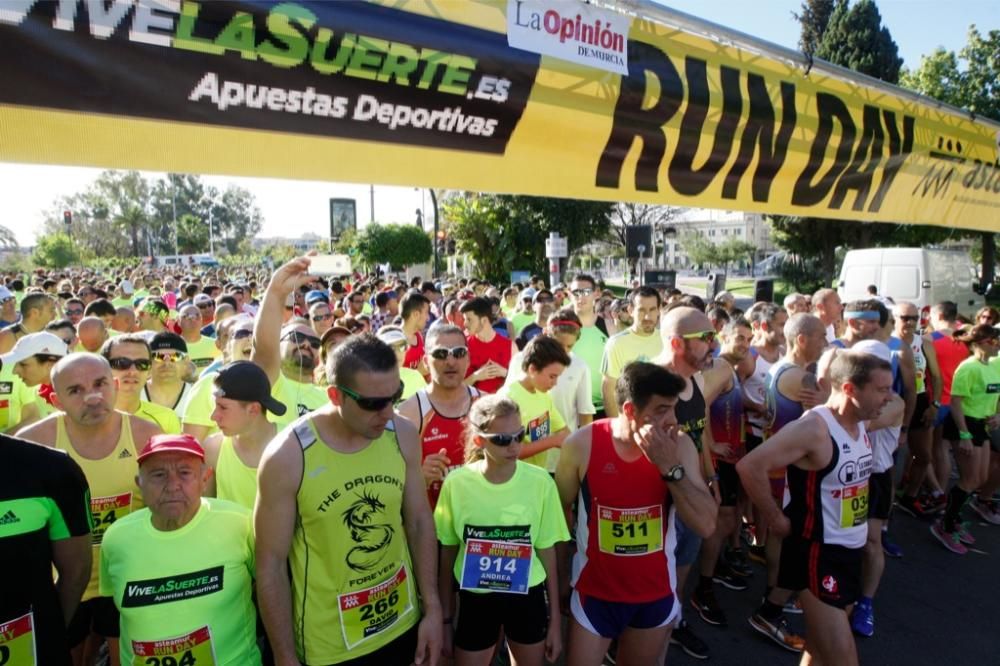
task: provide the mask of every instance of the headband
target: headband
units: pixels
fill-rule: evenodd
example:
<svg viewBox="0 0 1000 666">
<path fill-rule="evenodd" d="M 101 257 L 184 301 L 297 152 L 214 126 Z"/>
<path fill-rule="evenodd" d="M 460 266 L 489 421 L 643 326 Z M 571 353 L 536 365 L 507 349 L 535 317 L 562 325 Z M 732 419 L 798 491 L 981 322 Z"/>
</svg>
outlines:
<svg viewBox="0 0 1000 666">
<path fill-rule="evenodd" d="M 848 311 L 844 312 L 844 318 L 847 319 L 876 320 L 880 319 L 880 315 L 878 311 L 872 310 L 867 311 Z"/>
<path fill-rule="evenodd" d="M 580 325 L 573 321 L 569 320 L 555 320 L 549 322 L 549 325 L 554 327 L 557 326 L 566 326 L 576 328 L 580 328 Z"/>
</svg>

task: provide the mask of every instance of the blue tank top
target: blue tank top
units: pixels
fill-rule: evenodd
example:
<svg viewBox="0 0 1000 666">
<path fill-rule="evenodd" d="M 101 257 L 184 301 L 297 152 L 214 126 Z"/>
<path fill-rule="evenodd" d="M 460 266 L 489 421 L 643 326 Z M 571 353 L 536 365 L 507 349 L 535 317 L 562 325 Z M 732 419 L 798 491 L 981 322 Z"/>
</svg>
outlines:
<svg viewBox="0 0 1000 666">
<path fill-rule="evenodd" d="M 770 368 L 765 381 L 765 392 L 767 415 L 766 437 L 770 437 L 787 424 L 799 418 L 804 412 L 802 404 L 788 398 L 777 389 L 782 374 L 789 369 L 796 367 L 792 362 L 782 358 Z"/>
<path fill-rule="evenodd" d="M 739 381 L 734 371 L 733 376 L 733 385 L 730 390 L 717 396 L 710 405 L 709 411 L 711 430 L 714 440 L 719 443 L 729 444 L 734 452 L 734 456 L 719 458 L 728 463 L 735 463 L 742 457 L 744 441 L 743 414 L 743 397 Z"/>
<path fill-rule="evenodd" d="M 893 380 L 892 390 L 898 395 L 902 396 L 904 392 L 903 382 L 900 370 L 900 361 L 902 353 L 902 341 L 898 338 L 891 335 L 886 343 L 889 348 L 891 353 L 890 360 L 892 370 Z"/>
</svg>

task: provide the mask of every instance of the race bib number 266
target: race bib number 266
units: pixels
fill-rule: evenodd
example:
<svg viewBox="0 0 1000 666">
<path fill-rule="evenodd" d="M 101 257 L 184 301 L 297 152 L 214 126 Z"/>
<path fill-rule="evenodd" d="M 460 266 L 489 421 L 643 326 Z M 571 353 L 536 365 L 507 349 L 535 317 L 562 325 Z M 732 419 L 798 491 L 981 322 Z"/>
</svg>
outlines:
<svg viewBox="0 0 1000 666">
<path fill-rule="evenodd" d="M 410 591 L 409 577 L 405 565 L 401 565 L 389 579 L 370 588 L 340 595 L 338 601 L 342 630 L 346 646 L 350 649 L 394 625 L 404 616 L 414 609 Z"/>
</svg>

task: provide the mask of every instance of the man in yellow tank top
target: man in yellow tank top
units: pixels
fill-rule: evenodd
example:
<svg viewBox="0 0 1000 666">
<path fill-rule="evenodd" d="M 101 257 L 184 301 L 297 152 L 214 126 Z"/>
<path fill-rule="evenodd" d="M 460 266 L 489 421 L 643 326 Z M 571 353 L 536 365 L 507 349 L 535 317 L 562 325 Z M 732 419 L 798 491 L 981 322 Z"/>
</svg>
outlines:
<svg viewBox="0 0 1000 666">
<path fill-rule="evenodd" d="M 119 666 L 118 638 L 119 634 L 118 613 L 109 597 L 99 596 L 99 576 L 97 570 L 100 548 L 104 533 L 111 524 L 143 505 L 135 480 L 137 469 L 136 442 L 143 443 L 161 431 L 154 424 L 115 410 L 116 386 L 109 364 L 102 356 L 86 353 L 73 353 L 56 363 L 52 371 L 56 406 L 62 410 L 19 432 L 20 437 L 67 452 L 82 468 L 91 489 L 91 509 L 94 521 L 93 542 L 94 568 L 89 585 L 67 630 L 75 665 L 93 663 L 85 653 L 85 642 L 91 632 L 108 640 L 112 666 Z"/>
<path fill-rule="evenodd" d="M 402 390 L 395 353 L 373 335 L 350 336 L 327 360 L 329 404 L 299 419 L 269 444 L 259 466 L 256 514 L 258 598 L 268 635 L 278 666 L 334 664 L 370 665 L 403 664 L 436 664 L 441 647 L 443 620 L 437 589 L 437 544 L 421 471 L 421 452 L 414 425 L 396 415 L 392 407 Z M 279 297 L 280 301 L 307 278 L 309 259 L 300 257 L 277 270 L 264 298 Z"/>
<path fill-rule="evenodd" d="M 267 415 L 269 411 L 280 416 L 285 413 L 286 407 L 271 396 L 271 387 L 263 370 L 255 364 L 247 361 L 237 361 L 223 367 L 213 378 L 215 410 L 210 415 L 221 431 L 208 437 L 204 443 L 206 464 L 215 470 L 206 488 L 206 495 L 235 502 L 253 510 L 257 492 L 257 469 L 264 449 L 277 433 L 277 426 L 268 420 Z"/>
<path fill-rule="evenodd" d="M 181 430 L 180 420 L 174 411 L 161 405 L 142 399 L 143 388 L 147 383 L 152 362 L 150 349 L 145 338 L 138 334 L 128 334 L 108 339 L 102 346 L 100 354 L 109 362 L 117 387 L 116 409 L 140 417 L 157 425 L 166 434 L 179 434 Z"/>
</svg>

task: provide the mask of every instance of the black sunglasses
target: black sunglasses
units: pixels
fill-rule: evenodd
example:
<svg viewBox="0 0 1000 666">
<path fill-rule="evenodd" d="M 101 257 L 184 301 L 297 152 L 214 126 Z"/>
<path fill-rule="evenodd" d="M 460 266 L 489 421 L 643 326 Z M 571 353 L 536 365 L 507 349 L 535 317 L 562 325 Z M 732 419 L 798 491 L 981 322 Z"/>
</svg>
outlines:
<svg viewBox="0 0 1000 666">
<path fill-rule="evenodd" d="M 919 316 L 915 315 L 902 315 L 897 318 L 905 322 L 915 322 L 919 320 Z"/>
<path fill-rule="evenodd" d="M 133 359 L 122 357 L 109 359 L 109 364 L 113 370 L 126 371 L 134 366 L 140 372 L 148 371 L 151 366 L 151 361 L 148 359 Z"/>
<path fill-rule="evenodd" d="M 214 308 L 214 303 L 205 302 L 205 303 L 198 304 L 197 308 L 202 309 L 209 309 Z"/>
<path fill-rule="evenodd" d="M 506 446 L 523 441 L 526 431 L 524 426 L 514 433 L 482 433 L 480 436 L 491 443 L 498 446 Z"/>
<path fill-rule="evenodd" d="M 465 358 L 468 354 L 468 348 L 464 346 L 457 346 L 452 348 L 438 347 L 428 352 L 431 357 L 437 360 L 446 360 L 449 356 L 449 355 L 456 359 L 460 359 Z"/>
<path fill-rule="evenodd" d="M 403 385 L 401 384 L 395 394 L 389 397 L 369 397 L 363 396 L 350 389 L 337 385 L 336 388 L 343 393 L 353 399 L 362 410 L 375 412 L 383 410 L 384 408 L 397 402 L 401 399 L 404 389 Z"/>
<path fill-rule="evenodd" d="M 293 344 L 300 345 L 303 343 L 308 343 L 311 348 L 315 349 L 319 349 L 321 345 L 320 338 L 304 334 L 298 331 L 293 331 L 285 335 L 283 339 L 289 339 Z"/>
</svg>

